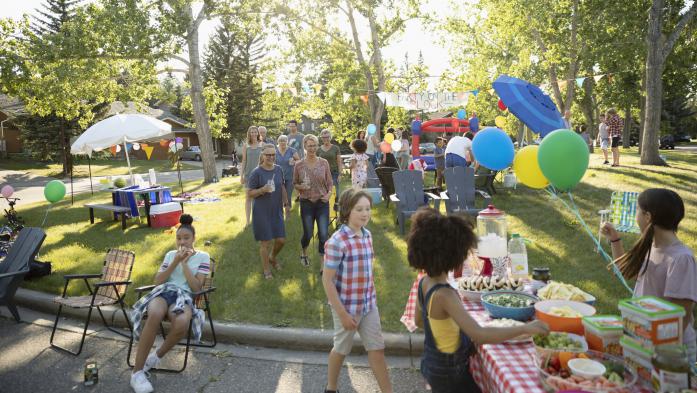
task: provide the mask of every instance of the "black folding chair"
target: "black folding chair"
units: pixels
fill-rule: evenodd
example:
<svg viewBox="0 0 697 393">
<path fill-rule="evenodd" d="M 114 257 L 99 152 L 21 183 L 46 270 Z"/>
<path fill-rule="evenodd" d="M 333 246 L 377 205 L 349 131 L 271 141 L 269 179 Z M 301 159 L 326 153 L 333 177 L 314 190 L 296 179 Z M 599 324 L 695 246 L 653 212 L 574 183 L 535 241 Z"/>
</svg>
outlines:
<svg viewBox="0 0 697 393">
<path fill-rule="evenodd" d="M 186 349 L 182 367 L 178 369 L 152 368 L 151 371 L 158 371 L 174 373 L 181 373 L 186 367 L 191 346 L 198 347 L 214 348 L 217 344 L 217 340 L 212 317 L 209 299 L 209 294 L 215 291 L 216 287 L 212 286 L 216 265 L 215 261 L 212 257 L 210 260 L 210 274 L 206 277 L 201 290 L 193 293 L 192 295 L 195 307 L 204 311 L 208 320 L 211 331 L 212 341 L 209 343 L 202 342 L 198 343 L 192 343 L 191 341 L 193 318 L 190 322 L 186 342 L 181 342 L 177 345 L 184 345 Z M 139 299 L 146 292 L 152 291 L 157 285 L 150 285 L 137 288 L 135 290 Z M 127 363 L 130 368 L 135 367 L 131 362 L 131 355 L 133 347 L 133 335 L 131 335 L 127 355 Z M 160 328 L 163 338 L 166 338 L 166 332 L 163 323 L 160 323 Z M 143 315 L 143 324 L 148 315 Z"/>
</svg>

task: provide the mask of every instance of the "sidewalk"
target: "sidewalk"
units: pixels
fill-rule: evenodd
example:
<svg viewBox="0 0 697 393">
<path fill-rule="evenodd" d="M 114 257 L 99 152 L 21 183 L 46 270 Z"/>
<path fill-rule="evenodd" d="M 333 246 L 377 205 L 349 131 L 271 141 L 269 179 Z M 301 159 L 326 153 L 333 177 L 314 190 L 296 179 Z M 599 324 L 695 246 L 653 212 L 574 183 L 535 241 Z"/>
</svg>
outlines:
<svg viewBox="0 0 697 393">
<path fill-rule="evenodd" d="M 216 321 L 214 313 L 213 318 L 218 342 L 230 343 L 275 348 L 328 352 L 333 346 L 333 334 L 331 330 L 296 328 L 275 328 L 270 326 L 245 324 Z M 385 352 L 390 355 L 410 356 L 415 359 L 419 357 L 423 349 L 423 334 L 417 334 L 383 333 L 386 347 Z M 56 295 L 25 289 L 19 288 L 15 297 L 17 304 L 33 310 L 55 315 L 57 307 L 52 301 Z M 102 307 L 105 316 L 117 326 L 123 327 L 127 326 L 122 314 L 114 307 Z M 77 309 L 63 308 L 63 315 L 84 320 L 87 313 L 87 309 Z M 360 339 L 357 335 L 354 344 L 353 353 L 363 353 L 363 347 Z M 95 327 L 101 327 L 102 323 L 97 312 L 92 312 L 92 322 Z M 210 330 L 207 322 L 204 331 L 204 336 L 209 338 Z"/>
<path fill-rule="evenodd" d="M 18 324 L 7 318 L 9 313 L 3 306 L 0 310 L 0 347 L 2 351 L 0 358 L 0 392 L 131 392 L 129 385 L 130 369 L 125 363 L 128 341 L 102 328 L 101 324 L 95 324 L 96 330 L 90 330 L 82 354 L 76 357 L 51 348 L 49 344 L 53 316 L 22 308 L 20 310 L 24 322 Z M 151 372 L 151 381 L 158 392 L 239 392 L 243 393 L 260 392 L 292 393 L 299 392 L 322 392 L 326 381 L 326 353 L 304 351 L 300 352 L 221 344 L 210 350 L 197 350 L 190 354 L 188 367 L 181 375 Z M 345 392 L 377 392 L 377 385 L 367 363 L 367 356 L 349 356 L 340 378 L 340 391 Z M 387 357 L 395 392 L 426 392 L 419 372 L 406 357 Z M 79 344 L 78 322 L 65 318 L 61 323 L 68 331 L 58 330 L 55 339 L 61 344 Z M 98 363 L 100 380 L 96 386 L 86 388 L 82 383 L 86 361 Z M 176 348 L 162 360 L 166 366 L 177 366 L 183 359 L 183 350 Z"/>
</svg>

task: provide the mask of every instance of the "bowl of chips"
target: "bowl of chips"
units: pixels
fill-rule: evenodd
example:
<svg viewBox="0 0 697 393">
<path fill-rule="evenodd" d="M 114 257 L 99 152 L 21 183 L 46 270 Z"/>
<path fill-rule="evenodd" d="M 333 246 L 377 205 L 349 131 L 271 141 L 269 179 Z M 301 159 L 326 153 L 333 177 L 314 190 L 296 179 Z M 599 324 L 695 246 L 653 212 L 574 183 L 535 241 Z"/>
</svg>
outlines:
<svg viewBox="0 0 697 393">
<path fill-rule="evenodd" d="M 540 299 L 547 300 L 568 300 L 582 302 L 586 303 L 590 305 L 594 305 L 596 298 L 576 287 L 570 284 L 554 281 L 550 281 L 546 286 L 538 290 L 537 295 Z"/>
<path fill-rule="evenodd" d="M 535 314 L 536 318 L 547 323 L 552 331 L 558 331 L 571 333 L 580 335 L 584 335 L 584 328 L 582 322 L 582 317 L 595 315 L 596 311 L 594 307 L 582 302 L 562 300 L 545 300 L 535 303 Z"/>
</svg>

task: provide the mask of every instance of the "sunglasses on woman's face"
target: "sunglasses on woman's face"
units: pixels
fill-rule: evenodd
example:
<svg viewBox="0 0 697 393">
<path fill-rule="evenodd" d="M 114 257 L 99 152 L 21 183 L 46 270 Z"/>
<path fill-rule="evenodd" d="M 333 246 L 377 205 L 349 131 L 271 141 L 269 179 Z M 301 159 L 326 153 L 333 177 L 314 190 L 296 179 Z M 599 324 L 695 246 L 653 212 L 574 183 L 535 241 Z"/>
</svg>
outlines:
<svg viewBox="0 0 697 393">
<path fill-rule="evenodd" d="M 265 154 L 263 155 L 267 157 L 271 157 L 275 158 L 276 154 L 274 153 L 272 154 Z"/>
</svg>

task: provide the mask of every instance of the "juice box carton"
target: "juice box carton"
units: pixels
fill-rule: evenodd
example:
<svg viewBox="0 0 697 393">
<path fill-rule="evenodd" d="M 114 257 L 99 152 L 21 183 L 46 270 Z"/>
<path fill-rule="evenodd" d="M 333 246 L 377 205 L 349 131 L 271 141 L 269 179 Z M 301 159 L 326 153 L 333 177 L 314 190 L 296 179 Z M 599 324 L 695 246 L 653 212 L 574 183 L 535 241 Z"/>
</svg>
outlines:
<svg viewBox="0 0 697 393">
<path fill-rule="evenodd" d="M 618 305 L 622 315 L 624 332 L 639 342 L 645 347 L 651 349 L 658 345 L 682 342 L 682 319 L 685 314 L 684 308 L 656 297 L 646 296 L 621 300 Z"/>
<path fill-rule="evenodd" d="M 637 385 L 646 388 L 652 388 L 652 375 L 653 369 L 652 358 L 654 353 L 652 349 L 648 349 L 637 340 L 624 334 L 620 339 L 620 344 L 623 350 L 623 357 L 627 366 L 636 370 L 638 376 Z"/>
<path fill-rule="evenodd" d="M 622 348 L 620 344 L 620 339 L 623 334 L 623 321 L 620 316 L 612 315 L 595 315 L 591 316 L 583 317 L 582 321 L 585 333 L 585 337 L 590 349 L 618 356 L 622 356 Z"/>
</svg>

